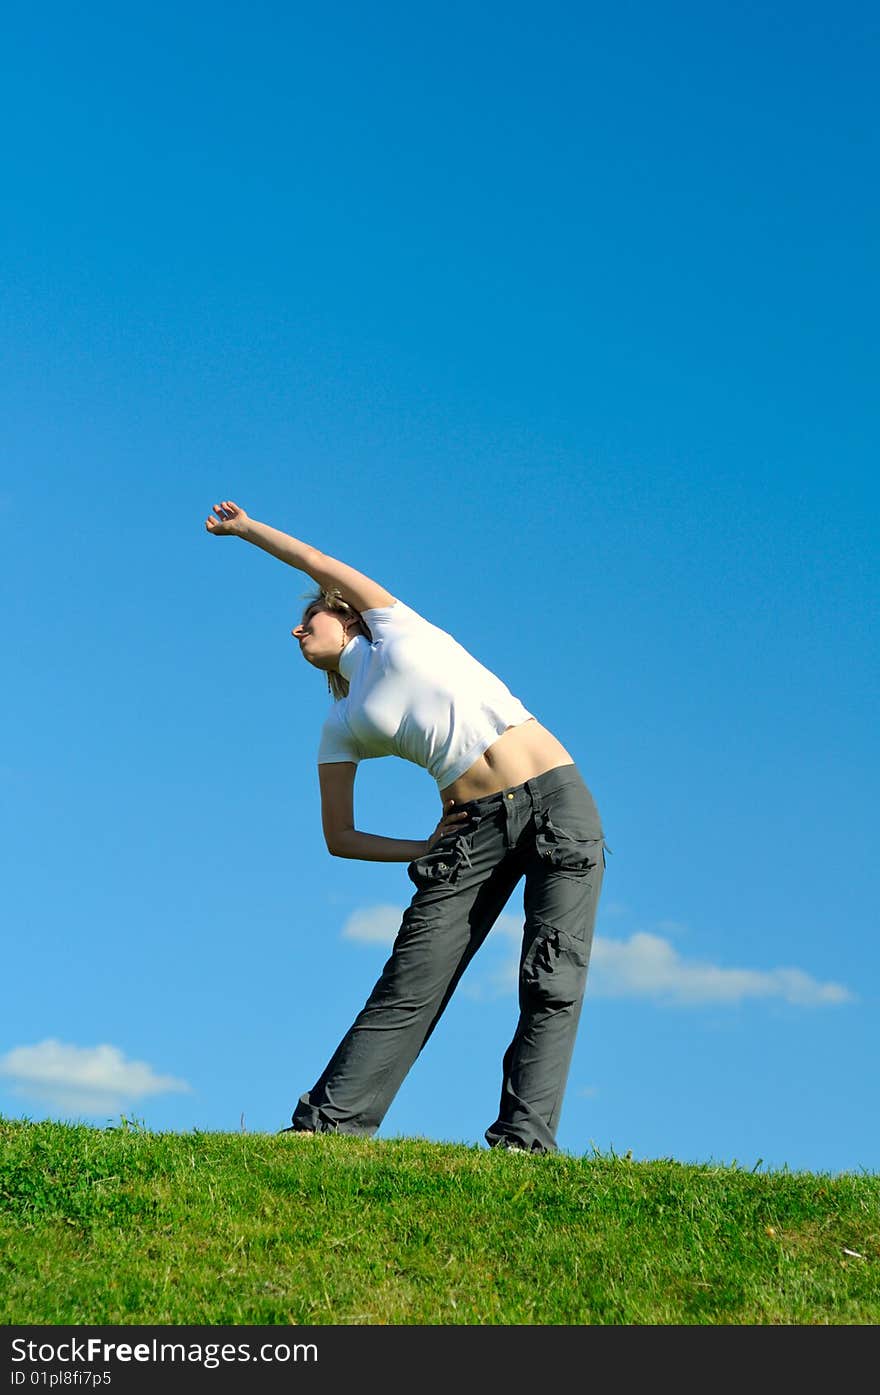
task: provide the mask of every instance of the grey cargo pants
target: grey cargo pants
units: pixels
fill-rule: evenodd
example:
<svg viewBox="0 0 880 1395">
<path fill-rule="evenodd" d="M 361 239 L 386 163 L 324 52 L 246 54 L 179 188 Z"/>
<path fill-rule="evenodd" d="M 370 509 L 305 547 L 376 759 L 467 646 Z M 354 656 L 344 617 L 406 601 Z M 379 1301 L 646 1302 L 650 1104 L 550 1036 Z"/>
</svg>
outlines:
<svg viewBox="0 0 880 1395">
<path fill-rule="evenodd" d="M 312 1090 L 301 1095 L 293 1115 L 293 1129 L 373 1135 L 416 1058 L 431 1035 L 463 973 L 523 876 L 525 925 L 519 970 L 519 1022 L 503 1059 L 499 1115 L 484 1135 L 489 1144 L 543 1152 L 553 1150 L 580 1014 L 605 863 L 604 835 L 595 802 L 575 764 L 556 767 L 522 784 L 460 805 L 470 817 L 407 867 L 416 891 L 405 913 L 390 956 L 367 1001 Z"/>
</svg>

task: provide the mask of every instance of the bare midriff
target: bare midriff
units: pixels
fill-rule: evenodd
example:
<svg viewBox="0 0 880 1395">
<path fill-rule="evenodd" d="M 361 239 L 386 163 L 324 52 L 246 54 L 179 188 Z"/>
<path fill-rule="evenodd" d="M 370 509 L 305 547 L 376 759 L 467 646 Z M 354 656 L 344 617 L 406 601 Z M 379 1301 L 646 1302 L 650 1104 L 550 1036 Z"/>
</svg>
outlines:
<svg viewBox="0 0 880 1395">
<path fill-rule="evenodd" d="M 575 764 L 574 759 L 556 738 L 533 717 L 520 724 L 507 728 L 462 775 L 439 792 L 444 806 L 450 799 L 458 804 L 521 784 L 561 765 Z"/>
</svg>

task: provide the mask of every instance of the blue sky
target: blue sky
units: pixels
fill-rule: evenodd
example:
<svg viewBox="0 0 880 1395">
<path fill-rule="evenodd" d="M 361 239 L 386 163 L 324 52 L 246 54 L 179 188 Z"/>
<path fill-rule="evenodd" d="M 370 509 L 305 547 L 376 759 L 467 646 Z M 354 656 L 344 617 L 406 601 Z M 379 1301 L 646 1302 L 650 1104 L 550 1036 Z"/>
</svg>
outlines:
<svg viewBox="0 0 880 1395">
<path fill-rule="evenodd" d="M 19 1118 L 142 1119 L 149 1128 L 272 1131 L 284 1125 L 370 991 L 411 888 L 404 866 L 333 860 L 321 840 L 315 754 L 328 694 L 289 636 L 310 579 L 236 540 L 209 537 L 203 519 L 221 497 L 360 568 L 456 637 L 506 682 L 572 752 L 598 803 L 610 849 L 589 983 L 558 1141 L 565 1150 L 833 1171 L 878 1169 L 877 584 L 877 17 L 868 6 L 378 4 L 57 7 L 7 15 L 0 100 L 6 141 L 0 227 L 5 750 L 2 759 L 5 1008 L 0 1036 L 0 1112 Z M 510 973 L 521 915 L 516 894 L 392 1106 L 380 1132 L 478 1144 L 497 1107 L 501 1058 L 517 1015 Z M 358 772 L 357 825 L 393 837 L 426 838 L 440 815 L 436 787 L 417 767 L 382 759 Z"/>
</svg>

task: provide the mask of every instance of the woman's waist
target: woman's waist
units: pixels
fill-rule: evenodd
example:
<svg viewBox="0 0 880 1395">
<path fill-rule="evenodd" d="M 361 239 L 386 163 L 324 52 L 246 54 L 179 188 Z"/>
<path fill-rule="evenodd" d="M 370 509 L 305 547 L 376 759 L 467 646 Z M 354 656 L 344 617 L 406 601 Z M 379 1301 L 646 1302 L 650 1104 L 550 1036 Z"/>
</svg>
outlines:
<svg viewBox="0 0 880 1395">
<path fill-rule="evenodd" d="M 439 790 L 444 805 L 451 799 L 457 804 L 488 797 L 534 779 L 553 769 L 574 765 L 573 758 L 557 739 L 533 717 L 524 722 L 508 728 L 454 782 Z"/>
</svg>

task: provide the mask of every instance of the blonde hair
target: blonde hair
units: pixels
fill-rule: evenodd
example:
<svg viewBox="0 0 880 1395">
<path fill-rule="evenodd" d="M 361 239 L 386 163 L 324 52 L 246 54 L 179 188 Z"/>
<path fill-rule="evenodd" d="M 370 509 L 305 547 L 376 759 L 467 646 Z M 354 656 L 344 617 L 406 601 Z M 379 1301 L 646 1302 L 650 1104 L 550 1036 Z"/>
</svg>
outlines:
<svg viewBox="0 0 880 1395">
<path fill-rule="evenodd" d="M 327 590 L 321 588 L 315 593 L 303 593 L 303 598 L 309 602 L 302 616 L 302 622 L 318 611 L 326 611 L 337 616 L 346 627 L 349 638 L 354 634 L 359 634 L 371 640 L 372 636 L 360 613 L 343 598 L 338 588 Z M 328 689 L 336 702 L 347 695 L 349 690 L 349 681 L 336 671 L 328 671 L 327 675 Z"/>
</svg>

